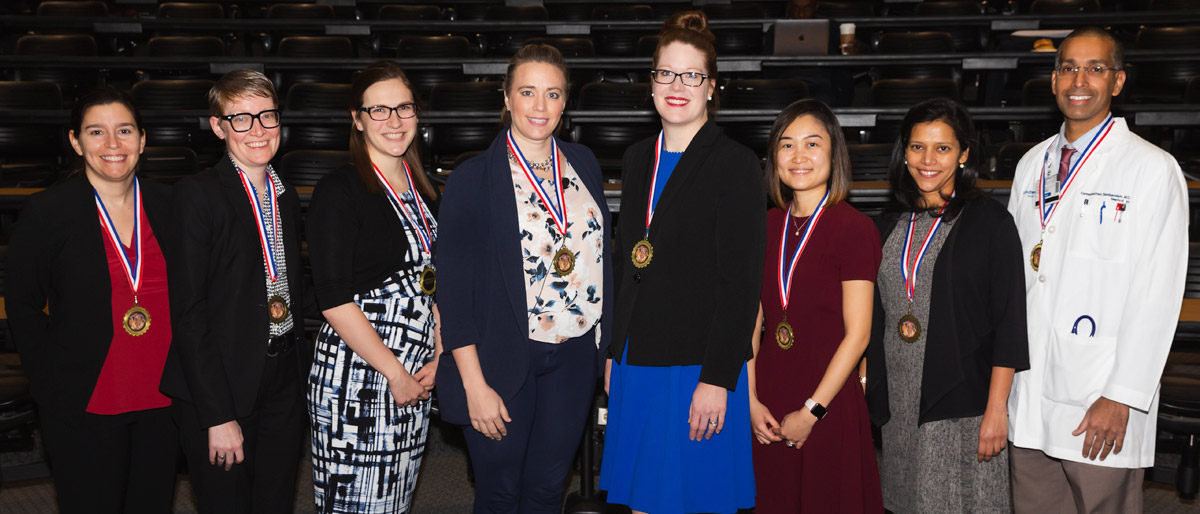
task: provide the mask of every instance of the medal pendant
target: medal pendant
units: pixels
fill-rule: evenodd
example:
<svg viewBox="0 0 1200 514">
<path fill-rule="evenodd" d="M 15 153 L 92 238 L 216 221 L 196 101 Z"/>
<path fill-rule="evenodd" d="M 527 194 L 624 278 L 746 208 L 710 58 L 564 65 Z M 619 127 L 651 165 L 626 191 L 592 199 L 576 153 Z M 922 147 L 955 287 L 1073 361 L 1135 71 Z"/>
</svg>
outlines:
<svg viewBox="0 0 1200 514">
<path fill-rule="evenodd" d="M 575 254 L 564 245 L 555 253 L 553 264 L 555 274 L 559 276 L 564 277 L 571 274 L 575 266 Z"/>
<path fill-rule="evenodd" d="M 638 268 L 645 268 L 650 262 L 653 256 L 653 247 L 646 237 L 634 245 L 631 255 L 632 263 Z"/>
<path fill-rule="evenodd" d="M 421 274 L 419 281 L 421 290 L 423 294 L 428 296 L 433 295 L 436 290 L 436 271 L 431 267 L 426 267 Z"/>
<path fill-rule="evenodd" d="M 146 333 L 150 326 L 151 319 L 149 313 L 145 309 L 136 304 L 124 314 L 123 321 L 123 327 L 127 333 L 133 336 L 140 336 Z"/>
<path fill-rule="evenodd" d="M 268 299 L 268 312 L 270 322 L 274 324 L 282 324 L 286 319 L 289 311 L 288 308 L 287 303 L 283 297 L 279 295 L 274 295 Z"/>
<path fill-rule="evenodd" d="M 900 317 L 897 327 L 898 332 L 902 340 L 907 343 L 913 343 L 917 341 L 921 334 L 921 327 L 919 321 L 910 313 Z"/>
<path fill-rule="evenodd" d="M 1038 241 L 1040 242 L 1034 246 L 1030 254 L 1030 260 L 1029 260 L 1032 270 L 1036 272 L 1039 270 L 1040 263 L 1040 259 L 1042 248 L 1042 242 Z"/>
<path fill-rule="evenodd" d="M 784 318 L 778 325 L 775 330 L 775 339 L 780 348 L 786 350 L 791 348 L 794 343 L 794 333 L 792 327 Z"/>
</svg>

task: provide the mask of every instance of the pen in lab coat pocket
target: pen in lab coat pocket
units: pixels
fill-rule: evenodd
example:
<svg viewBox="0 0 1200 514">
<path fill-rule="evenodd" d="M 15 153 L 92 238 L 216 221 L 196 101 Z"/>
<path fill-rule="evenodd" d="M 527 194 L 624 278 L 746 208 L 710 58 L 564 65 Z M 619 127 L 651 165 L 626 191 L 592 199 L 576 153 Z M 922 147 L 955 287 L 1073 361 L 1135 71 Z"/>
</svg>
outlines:
<svg viewBox="0 0 1200 514">
<path fill-rule="evenodd" d="M 1099 211 L 1100 214 L 1099 219 L 1099 224 L 1103 224 L 1103 212 L 1106 206 L 1106 202 L 1102 202 L 1102 204 Z"/>
</svg>

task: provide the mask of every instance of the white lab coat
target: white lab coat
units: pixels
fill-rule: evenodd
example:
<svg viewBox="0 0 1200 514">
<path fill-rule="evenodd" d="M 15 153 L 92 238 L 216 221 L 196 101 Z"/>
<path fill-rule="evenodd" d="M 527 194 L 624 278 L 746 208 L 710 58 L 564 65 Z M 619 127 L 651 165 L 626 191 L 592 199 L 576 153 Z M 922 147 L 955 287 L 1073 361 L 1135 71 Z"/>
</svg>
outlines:
<svg viewBox="0 0 1200 514">
<path fill-rule="evenodd" d="M 1018 228 L 1025 257 L 1030 369 L 1016 374 L 1009 400 L 1009 435 L 1015 446 L 1041 450 L 1051 457 L 1115 468 L 1153 467 L 1160 379 L 1173 339 L 1182 302 L 1188 255 L 1188 200 L 1186 184 L 1179 165 L 1171 155 L 1129 131 L 1123 118 L 1115 118 L 1112 130 L 1080 170 L 1043 234 L 1035 201 L 1045 153 L 1054 138 L 1042 142 L 1020 159 L 1008 205 Z M 1101 396 L 1131 406 L 1123 451 L 1093 462 L 1082 457 L 1083 435 L 1072 436 L 1089 406 Z M 1039 272 L 1029 265 L 1030 252 L 1042 240 Z M 1084 315 L 1094 319 L 1095 335 L 1091 336 L 1091 325 Z M 1057 161 L 1051 153 L 1052 165 L 1057 172 Z"/>
</svg>

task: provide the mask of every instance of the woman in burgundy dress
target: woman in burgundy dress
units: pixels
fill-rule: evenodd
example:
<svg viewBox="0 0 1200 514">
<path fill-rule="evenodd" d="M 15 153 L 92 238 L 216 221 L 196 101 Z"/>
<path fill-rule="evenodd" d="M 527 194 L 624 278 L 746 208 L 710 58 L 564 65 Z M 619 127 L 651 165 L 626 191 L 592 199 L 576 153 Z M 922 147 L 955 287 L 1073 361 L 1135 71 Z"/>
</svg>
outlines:
<svg viewBox="0 0 1200 514">
<path fill-rule="evenodd" d="M 769 140 L 772 146 L 767 156 L 768 190 L 777 208 L 769 211 L 767 254 L 761 298 L 760 327 L 753 340 L 755 355 L 749 366 L 751 414 L 755 437 L 754 458 L 758 513 L 878 513 L 883 511 L 879 477 L 860 377 L 856 370 L 869 339 L 872 316 L 874 281 L 882 255 L 878 233 L 870 219 L 843 201 L 850 190 L 851 172 L 842 131 L 833 113 L 820 101 L 801 100 L 787 107 L 776 119 Z"/>
</svg>

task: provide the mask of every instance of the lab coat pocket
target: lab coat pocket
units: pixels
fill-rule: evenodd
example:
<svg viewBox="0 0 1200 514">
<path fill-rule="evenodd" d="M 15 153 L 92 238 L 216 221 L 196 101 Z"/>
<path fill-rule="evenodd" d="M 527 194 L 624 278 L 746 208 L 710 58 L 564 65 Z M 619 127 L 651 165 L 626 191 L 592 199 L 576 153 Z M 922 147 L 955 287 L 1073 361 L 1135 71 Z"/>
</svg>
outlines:
<svg viewBox="0 0 1200 514">
<path fill-rule="evenodd" d="M 1111 199 L 1106 200 L 1098 197 L 1092 197 L 1080 206 L 1076 219 L 1072 220 L 1070 242 L 1067 253 L 1110 262 L 1123 262 L 1127 260 L 1133 228 L 1125 213 L 1128 209 L 1128 204 Z"/>
<path fill-rule="evenodd" d="M 1105 383 L 1115 361 L 1115 337 L 1092 337 L 1059 330 L 1049 346 L 1048 364 L 1044 381 L 1043 396 L 1052 401 L 1059 403 L 1086 407 L 1090 396 L 1098 395 Z"/>
</svg>

